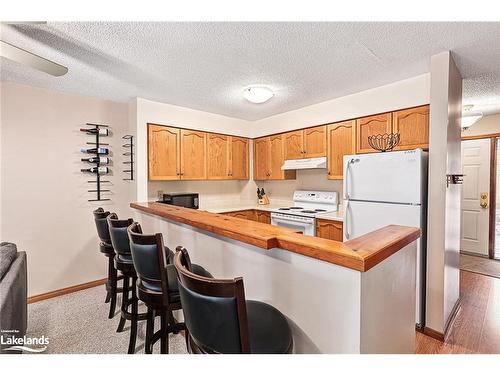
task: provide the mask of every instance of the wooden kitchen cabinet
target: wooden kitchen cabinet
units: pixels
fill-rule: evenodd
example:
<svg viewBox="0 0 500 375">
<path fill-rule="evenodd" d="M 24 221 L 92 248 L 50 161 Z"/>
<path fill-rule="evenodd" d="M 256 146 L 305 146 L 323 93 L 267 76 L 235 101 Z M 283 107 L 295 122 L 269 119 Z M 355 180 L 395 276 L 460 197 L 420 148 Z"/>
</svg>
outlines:
<svg viewBox="0 0 500 375">
<path fill-rule="evenodd" d="M 207 179 L 206 162 L 206 142 L 207 134 L 204 132 L 181 129 L 181 180 L 200 180 Z"/>
<path fill-rule="evenodd" d="M 231 179 L 249 179 L 249 148 L 248 139 L 240 137 L 231 136 L 229 139 L 229 174 Z"/>
<path fill-rule="evenodd" d="M 180 129 L 163 126 L 153 125 L 148 125 L 148 170 L 149 180 L 176 180 L 180 178 Z"/>
<path fill-rule="evenodd" d="M 284 145 L 284 156 L 285 160 L 298 159 L 303 158 L 303 130 L 294 131 L 282 134 Z"/>
<path fill-rule="evenodd" d="M 392 132 L 396 133 L 400 132 L 400 143 L 396 146 L 395 150 L 408 150 L 417 148 L 428 149 L 429 145 L 429 105 L 417 107 L 398 111 L 392 113 Z"/>
<path fill-rule="evenodd" d="M 316 237 L 338 241 L 343 242 L 343 223 L 339 221 L 330 220 L 322 219 L 316 219 Z"/>
<path fill-rule="evenodd" d="M 271 216 L 270 212 L 267 211 L 255 210 L 255 215 L 256 219 L 255 220 L 262 223 L 271 224 Z"/>
<path fill-rule="evenodd" d="M 356 153 L 367 153 L 380 152 L 371 148 L 368 142 L 368 137 L 374 135 L 380 134 L 391 133 L 392 131 L 392 122 L 391 124 L 392 114 L 390 113 L 386 113 L 382 114 L 361 118 L 356 120 Z"/>
<path fill-rule="evenodd" d="M 224 214 L 226 215 L 242 219 L 257 221 L 256 217 L 255 210 L 240 210 L 242 211 L 238 211 L 228 212 Z"/>
<path fill-rule="evenodd" d="M 282 171 L 281 167 L 284 161 L 284 152 L 283 135 L 274 135 L 267 137 L 259 138 L 254 140 L 254 180 L 275 180 L 296 179 L 296 171 Z"/>
<path fill-rule="evenodd" d="M 322 125 L 305 129 L 282 134 L 284 142 L 284 156 L 285 160 L 317 157 L 326 156 L 326 126 Z"/>
<path fill-rule="evenodd" d="M 220 134 L 176 128 L 153 124 L 148 124 L 148 172 L 149 180 L 198 180 L 249 179 L 248 167 L 249 161 L 248 139 Z"/>
<path fill-rule="evenodd" d="M 326 156 L 327 151 L 326 142 L 326 134 L 327 128 L 325 124 L 320 126 L 309 128 L 303 130 L 303 157 L 305 158 L 322 157 Z"/>
<path fill-rule="evenodd" d="M 209 133 L 207 137 L 207 179 L 212 180 L 226 179 L 230 178 L 230 161 L 229 136 L 219 134 Z"/>
<path fill-rule="evenodd" d="M 254 140 L 254 180 L 268 180 L 270 173 L 270 163 L 271 159 L 270 144 L 270 137 L 262 137 Z"/>
<path fill-rule="evenodd" d="M 356 120 L 351 120 L 338 123 L 327 125 L 327 140 L 328 162 L 328 179 L 343 179 L 343 159 L 344 155 L 349 155 L 354 154 L 356 150 L 355 143 L 355 139 Z"/>
</svg>

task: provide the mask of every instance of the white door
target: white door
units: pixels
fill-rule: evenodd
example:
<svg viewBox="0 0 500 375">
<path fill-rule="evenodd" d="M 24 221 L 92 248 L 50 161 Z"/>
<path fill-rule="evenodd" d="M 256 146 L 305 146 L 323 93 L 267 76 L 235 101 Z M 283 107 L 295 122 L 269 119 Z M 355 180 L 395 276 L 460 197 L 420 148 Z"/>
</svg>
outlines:
<svg viewBox="0 0 500 375">
<path fill-rule="evenodd" d="M 427 154 L 418 148 L 417 150 L 358 155 L 352 155 L 344 156 L 344 195 L 346 199 L 356 200 L 401 203 L 409 203 L 420 204 L 422 200 L 422 182 Z"/>
<path fill-rule="evenodd" d="M 462 169 L 464 176 L 463 181 L 461 215 L 461 251 L 468 252 L 488 256 L 489 222 L 490 151 L 490 139 L 474 140 L 462 141 Z"/>
</svg>

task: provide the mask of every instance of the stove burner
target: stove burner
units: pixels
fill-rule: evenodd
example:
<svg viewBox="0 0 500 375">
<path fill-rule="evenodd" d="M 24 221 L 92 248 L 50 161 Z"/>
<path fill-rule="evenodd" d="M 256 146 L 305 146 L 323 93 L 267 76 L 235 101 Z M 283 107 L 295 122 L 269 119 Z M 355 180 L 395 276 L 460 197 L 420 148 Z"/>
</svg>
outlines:
<svg viewBox="0 0 500 375">
<path fill-rule="evenodd" d="M 316 211 L 310 210 L 302 210 L 301 213 L 307 213 L 307 214 L 311 213 L 315 213 L 318 211 L 314 210 Z"/>
<path fill-rule="evenodd" d="M 318 212 L 326 212 L 326 210 L 324 209 L 316 209 L 313 211 Z"/>
<path fill-rule="evenodd" d="M 287 209 L 294 210 L 303 210 L 303 207 L 291 207 Z"/>
<path fill-rule="evenodd" d="M 279 208 L 279 210 L 285 210 L 283 211 L 290 210 L 290 208 L 289 208 Z"/>
</svg>

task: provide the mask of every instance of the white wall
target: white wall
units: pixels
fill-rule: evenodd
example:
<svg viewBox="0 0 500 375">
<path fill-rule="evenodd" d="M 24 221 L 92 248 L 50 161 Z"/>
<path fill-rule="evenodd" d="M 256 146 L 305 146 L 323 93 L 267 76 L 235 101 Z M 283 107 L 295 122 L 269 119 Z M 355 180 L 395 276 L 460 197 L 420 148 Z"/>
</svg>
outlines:
<svg viewBox="0 0 500 375">
<path fill-rule="evenodd" d="M 451 185 L 447 189 L 446 182 L 446 174 L 461 173 L 460 139 L 461 135 L 460 123 L 461 113 L 462 79 L 449 51 L 431 57 L 431 86 L 429 163 L 428 210 L 427 278 L 427 295 L 426 326 L 439 332 L 444 333 L 445 324 L 455 303 L 459 297 L 459 259 L 460 237 L 460 207 L 461 185 Z"/>
<path fill-rule="evenodd" d="M 257 137 L 305 127 L 341 121 L 389 111 L 421 105 L 429 103 L 430 74 L 425 74 L 368 90 L 305 107 L 273 116 L 257 121 L 253 125 L 253 137 Z"/>
<path fill-rule="evenodd" d="M 486 116 L 477 122 L 468 129 L 462 132 L 462 136 L 473 136 L 489 134 L 500 133 L 500 114 L 495 114 Z"/>
<path fill-rule="evenodd" d="M 123 181 L 121 136 L 128 133 L 128 105 L 86 97 L 63 94 L 54 91 L 2 82 L 1 87 L 1 215 L 1 240 L 17 243 L 19 250 L 27 251 L 28 267 L 28 295 L 34 295 L 107 277 L 107 259 L 99 252 L 97 235 L 92 213 L 96 207 L 101 206 L 124 217 L 130 215 L 129 204 L 133 197 L 134 183 Z M 78 130 L 87 122 L 110 124 L 113 135 L 108 138 L 112 152 L 112 175 L 105 177 L 111 181 L 111 201 L 90 203 L 86 200 L 96 195 L 87 192 L 91 185 L 85 182 L 90 178 L 79 171 L 85 166 L 79 159 L 84 156 L 79 151 L 91 138 Z"/>
</svg>

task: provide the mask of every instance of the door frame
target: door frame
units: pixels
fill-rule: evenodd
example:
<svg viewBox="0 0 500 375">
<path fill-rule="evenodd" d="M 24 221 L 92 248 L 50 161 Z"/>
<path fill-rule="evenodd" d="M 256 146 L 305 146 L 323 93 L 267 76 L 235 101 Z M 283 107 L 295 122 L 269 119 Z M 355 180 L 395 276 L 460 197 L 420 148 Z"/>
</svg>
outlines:
<svg viewBox="0 0 500 375">
<path fill-rule="evenodd" d="M 470 136 L 462 136 L 461 141 L 484 139 L 490 139 L 490 173 L 489 196 L 489 226 L 488 249 L 488 257 L 494 260 L 495 248 L 496 201 L 497 169 L 496 151 L 498 140 L 500 137 L 500 133 L 491 133 L 489 134 Z"/>
</svg>

